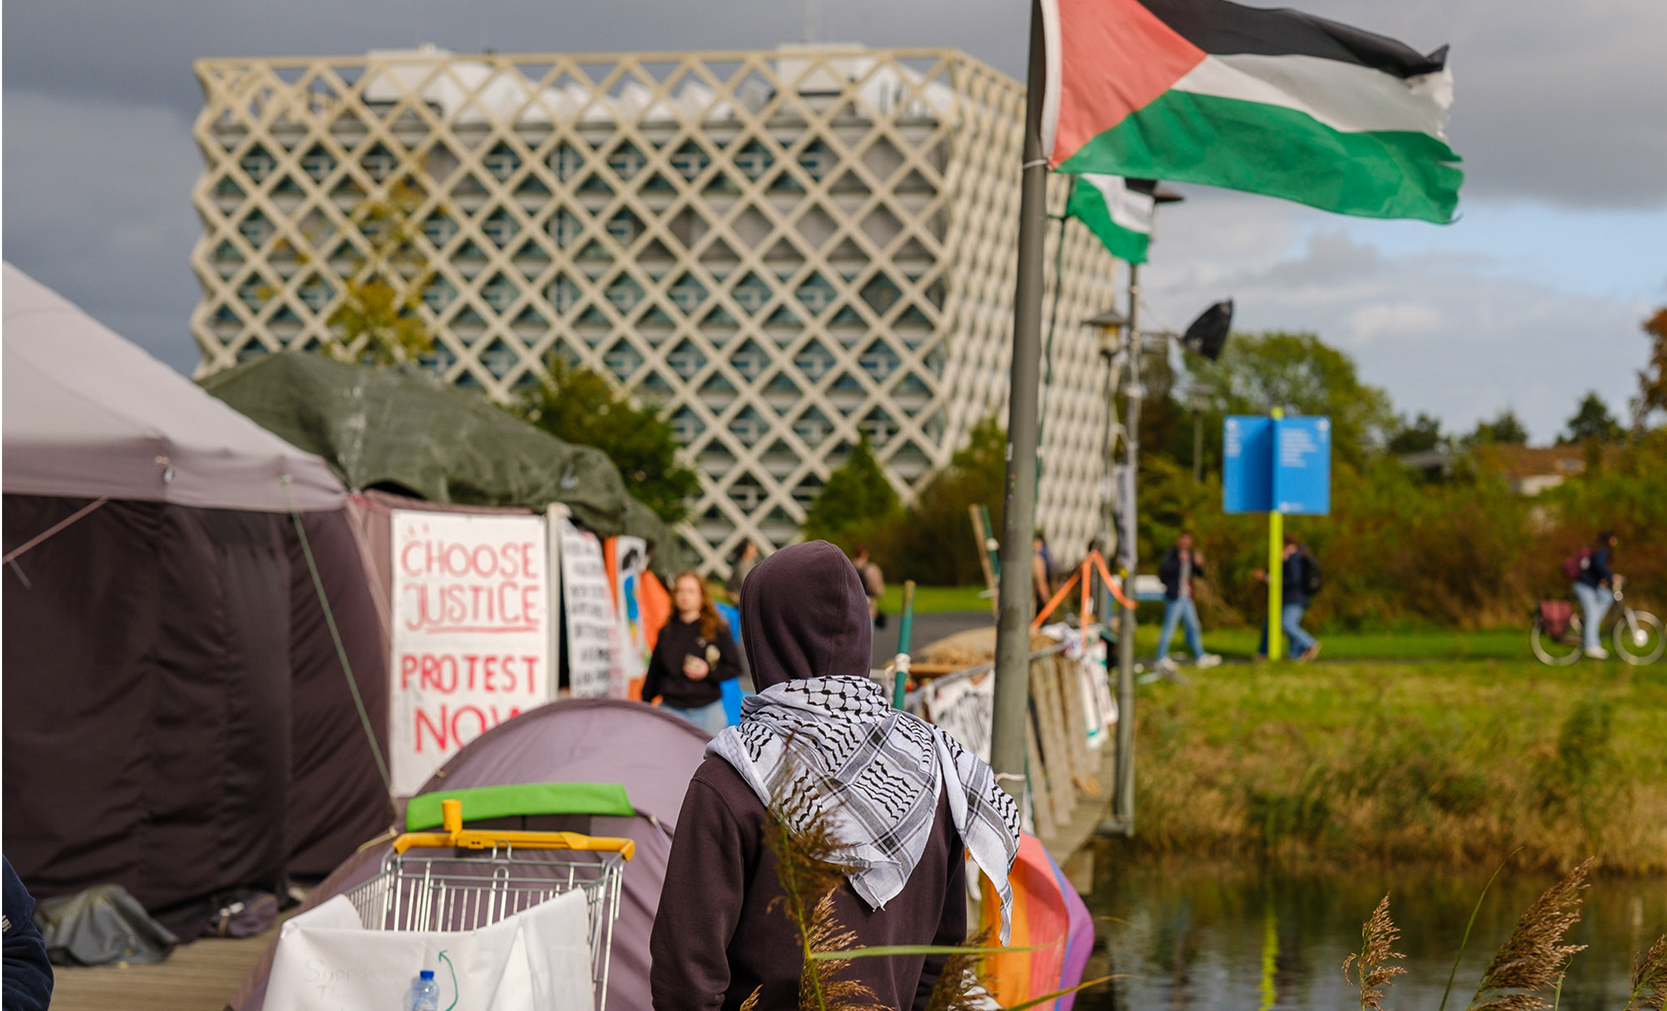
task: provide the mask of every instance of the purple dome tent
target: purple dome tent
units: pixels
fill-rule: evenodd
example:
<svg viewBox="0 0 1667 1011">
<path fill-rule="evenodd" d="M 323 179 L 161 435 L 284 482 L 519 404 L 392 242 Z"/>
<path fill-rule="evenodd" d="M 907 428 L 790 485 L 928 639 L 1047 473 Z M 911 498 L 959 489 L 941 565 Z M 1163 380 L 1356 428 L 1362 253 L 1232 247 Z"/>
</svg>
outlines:
<svg viewBox="0 0 1667 1011">
<path fill-rule="evenodd" d="M 568 699 L 542 706 L 497 726 L 463 748 L 425 784 L 419 794 L 513 784 L 560 783 L 616 783 L 623 786 L 636 816 L 546 815 L 476 823 L 465 814 L 466 825 L 573 831 L 635 839 L 637 852 L 624 871 L 621 911 L 614 929 L 612 963 L 607 999 L 609 1011 L 647 1011 L 651 1006 L 649 983 L 649 942 L 675 826 L 689 782 L 702 759 L 709 736 L 689 722 L 640 703 L 606 699 Z M 305 902 L 305 911 L 375 876 L 392 842 L 392 832 L 342 863 Z M 262 1011 L 276 941 L 227 1005 L 233 1011 Z"/>
</svg>

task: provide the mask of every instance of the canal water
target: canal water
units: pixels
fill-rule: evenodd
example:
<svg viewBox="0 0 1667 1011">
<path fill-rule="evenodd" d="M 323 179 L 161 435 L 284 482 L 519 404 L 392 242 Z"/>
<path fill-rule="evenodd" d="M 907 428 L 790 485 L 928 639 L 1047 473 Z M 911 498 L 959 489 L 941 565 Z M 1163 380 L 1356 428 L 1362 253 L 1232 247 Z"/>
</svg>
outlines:
<svg viewBox="0 0 1667 1011">
<path fill-rule="evenodd" d="M 1361 948 L 1361 925 L 1388 891 L 1392 917 L 1403 932 L 1395 950 L 1406 955 L 1407 975 L 1398 977 L 1383 1006 L 1394 1011 L 1436 1011 L 1469 917 L 1488 875 L 1415 870 L 1373 869 L 1323 873 L 1279 873 L 1248 865 L 1165 863 L 1117 864 L 1110 848 L 1098 851 L 1093 894 L 1089 901 L 1102 946 L 1089 965 L 1089 975 L 1128 975 L 1079 997 L 1082 1011 L 1153 1011 L 1190 1008 L 1340 1011 L 1359 1007 L 1358 992 L 1345 985 L 1340 967 L 1346 955 Z M 1626 1005 L 1632 958 L 1667 930 L 1667 878 L 1596 878 L 1568 942 L 1589 947 L 1572 958 L 1558 1011 L 1617 1011 Z M 1449 1011 L 1462 1011 L 1493 954 L 1511 932 L 1519 916 L 1555 878 L 1506 871 L 1487 894 L 1454 983 Z"/>
</svg>

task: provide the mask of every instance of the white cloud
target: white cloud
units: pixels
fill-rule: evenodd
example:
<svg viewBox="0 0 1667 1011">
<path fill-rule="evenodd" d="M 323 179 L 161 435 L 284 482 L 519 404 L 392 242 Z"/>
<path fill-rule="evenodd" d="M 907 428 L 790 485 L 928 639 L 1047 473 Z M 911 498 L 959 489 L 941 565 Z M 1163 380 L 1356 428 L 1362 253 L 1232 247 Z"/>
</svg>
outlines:
<svg viewBox="0 0 1667 1011">
<path fill-rule="evenodd" d="M 1230 295 L 1237 300 L 1236 330 L 1309 330 L 1357 358 L 1365 382 L 1388 388 L 1399 411 L 1435 413 L 1452 429 L 1463 430 L 1509 406 L 1519 413 L 1538 441 L 1555 436 L 1587 390 L 1597 390 L 1618 414 L 1635 388 L 1634 372 L 1642 363 L 1646 346 L 1637 328 L 1649 304 L 1559 291 L 1532 279 L 1498 273 L 1488 256 L 1419 253 L 1388 255 L 1339 231 L 1318 232 L 1286 249 L 1280 244 L 1300 231 L 1292 221 L 1302 212 L 1274 203 L 1231 200 L 1235 211 L 1191 218 L 1174 213 L 1166 223 L 1161 252 L 1143 274 L 1145 296 L 1164 325 L 1180 327 L 1212 301 Z M 1262 257 L 1245 256 L 1246 233 L 1259 230 L 1270 238 Z"/>
</svg>

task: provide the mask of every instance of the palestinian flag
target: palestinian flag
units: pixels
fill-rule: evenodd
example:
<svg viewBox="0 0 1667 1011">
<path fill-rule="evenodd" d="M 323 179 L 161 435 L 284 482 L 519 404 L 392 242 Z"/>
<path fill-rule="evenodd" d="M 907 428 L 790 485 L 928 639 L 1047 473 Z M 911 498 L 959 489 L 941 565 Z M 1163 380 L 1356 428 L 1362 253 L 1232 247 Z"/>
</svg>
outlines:
<svg viewBox="0 0 1667 1011">
<path fill-rule="evenodd" d="M 1294 11 L 1252 8 L 1223 0 L 1042 0 L 1047 59 L 1042 137 L 1051 165 L 1060 172 L 1130 176 L 1207 184 L 1281 197 L 1346 215 L 1451 221 L 1462 176 L 1443 134 L 1453 91 L 1444 48 L 1424 56 L 1395 40 Z"/>
<path fill-rule="evenodd" d="M 1154 211 L 1153 182 L 1149 180 L 1127 180 L 1118 176 L 1082 175 L 1074 178 L 1065 213 L 1079 220 L 1097 236 L 1112 255 L 1129 263 L 1146 262 Z"/>
</svg>

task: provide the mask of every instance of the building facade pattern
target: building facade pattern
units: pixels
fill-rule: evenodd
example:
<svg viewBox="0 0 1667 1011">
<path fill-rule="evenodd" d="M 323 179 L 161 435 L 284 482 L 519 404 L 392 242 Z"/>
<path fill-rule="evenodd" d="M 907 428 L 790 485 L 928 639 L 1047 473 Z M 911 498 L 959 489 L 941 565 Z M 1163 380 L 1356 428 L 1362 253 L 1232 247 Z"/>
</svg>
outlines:
<svg viewBox="0 0 1667 1011">
<path fill-rule="evenodd" d="M 826 478 L 865 433 L 906 501 L 954 454 L 978 420 L 1006 412 L 1024 92 L 1015 82 L 956 51 L 786 46 L 763 52 L 592 55 L 458 56 L 427 48 L 344 58 L 201 60 L 196 67 L 206 100 L 194 130 L 206 167 L 192 197 L 205 226 L 192 258 L 205 295 L 191 321 L 205 375 L 272 351 L 323 344 L 344 290 L 380 270 L 397 284 L 422 286 L 421 314 L 436 342 L 425 366 L 503 402 L 537 379 L 552 356 L 599 372 L 669 417 L 703 485 L 683 534 L 715 572 L 743 537 L 769 548 L 790 542 Z M 1097 531 L 1106 410 L 1099 338 L 1081 323 L 1114 302 L 1115 263 L 1081 225 L 1056 219 L 1048 228 L 1040 520 L 1057 542 L 1078 546 Z M 412 262 L 377 262 L 377 234 L 395 200 L 417 255 Z M 1049 209 L 1061 214 L 1069 180 L 1050 180 Z"/>
</svg>

